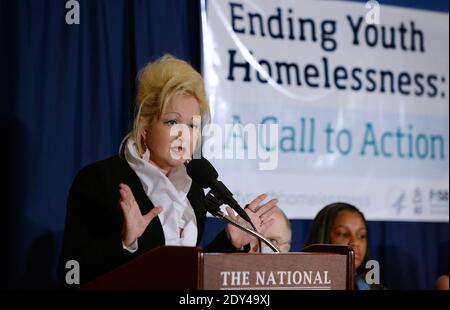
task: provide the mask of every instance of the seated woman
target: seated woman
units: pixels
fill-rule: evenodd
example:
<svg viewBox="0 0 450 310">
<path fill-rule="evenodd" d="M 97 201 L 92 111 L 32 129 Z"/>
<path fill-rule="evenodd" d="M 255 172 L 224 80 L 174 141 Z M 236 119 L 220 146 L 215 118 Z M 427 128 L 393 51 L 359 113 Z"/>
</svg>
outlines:
<svg viewBox="0 0 450 310">
<path fill-rule="evenodd" d="M 266 227 L 266 229 L 260 232 L 263 236 L 267 238 L 271 241 L 279 248 L 282 253 L 286 253 L 289 252 L 291 245 L 291 225 L 289 220 L 284 213 L 280 208 L 274 208 L 273 211 L 267 212 L 267 217 L 273 220 L 272 225 Z M 259 253 L 259 243 L 257 239 L 253 239 L 250 243 L 250 253 Z M 261 253 L 273 253 L 272 249 L 262 242 L 261 245 Z"/>
<path fill-rule="evenodd" d="M 195 118 L 209 118 L 209 109 L 202 78 L 188 63 L 170 56 L 165 56 L 147 65 L 139 75 L 136 113 L 132 130 L 122 142 L 119 155 L 90 165 L 82 169 L 74 179 L 68 198 L 65 230 L 59 268 L 59 275 L 62 282 L 67 282 L 65 278 L 67 261 L 78 261 L 80 273 L 80 283 L 85 283 L 109 271 L 158 246 L 167 245 L 197 246 L 202 238 L 206 216 L 204 190 L 187 175 L 185 162 L 192 157 L 201 128 L 194 122 Z M 228 224 L 205 250 L 226 252 L 237 251 L 250 243 L 254 237 Z M 277 204 L 276 198 L 264 203 L 267 195 L 260 195 L 250 203 L 246 211 L 258 230 L 262 231 L 271 225 L 272 221 L 262 222 Z M 232 215 L 235 219 L 242 222 L 240 217 Z"/>
<path fill-rule="evenodd" d="M 385 289 L 382 285 L 366 283 L 365 278 L 366 271 L 365 264 L 369 260 L 368 231 L 367 223 L 363 214 L 355 206 L 342 202 L 338 202 L 326 206 L 318 213 L 314 219 L 304 246 L 315 244 L 338 244 L 351 246 L 354 250 L 355 254 L 355 268 L 356 272 L 355 281 L 355 288 L 359 290 L 370 290 Z"/>
</svg>

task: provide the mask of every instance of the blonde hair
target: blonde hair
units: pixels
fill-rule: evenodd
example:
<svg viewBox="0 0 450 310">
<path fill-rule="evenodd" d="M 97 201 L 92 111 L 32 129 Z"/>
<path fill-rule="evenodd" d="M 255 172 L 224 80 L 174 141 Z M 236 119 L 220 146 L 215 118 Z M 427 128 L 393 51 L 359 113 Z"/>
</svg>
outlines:
<svg viewBox="0 0 450 310">
<path fill-rule="evenodd" d="M 195 98 L 198 102 L 202 119 L 209 119 L 210 115 L 207 99 L 205 92 L 203 80 L 201 76 L 190 64 L 171 55 L 166 54 L 155 61 L 147 64 L 138 75 L 138 84 L 137 99 L 135 109 L 135 115 L 132 132 L 129 133 L 127 137 L 133 138 L 137 145 L 139 152 L 144 153 L 140 142 L 142 137 L 142 132 L 145 126 L 149 124 L 155 119 L 159 119 L 163 113 L 168 103 L 177 95 L 189 95 Z"/>
</svg>

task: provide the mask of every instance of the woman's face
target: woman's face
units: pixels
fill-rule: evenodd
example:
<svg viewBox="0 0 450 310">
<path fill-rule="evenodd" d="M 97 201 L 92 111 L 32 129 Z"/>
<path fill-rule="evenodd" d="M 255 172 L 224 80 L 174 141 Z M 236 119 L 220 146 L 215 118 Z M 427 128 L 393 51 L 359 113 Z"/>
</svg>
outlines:
<svg viewBox="0 0 450 310">
<path fill-rule="evenodd" d="M 336 244 L 349 245 L 355 250 L 355 268 L 358 269 L 366 255 L 367 249 L 367 229 L 361 216 L 357 212 L 345 210 L 337 212 L 331 231 L 331 243 Z"/>
<path fill-rule="evenodd" d="M 187 159 L 191 158 L 195 143 L 199 133 L 199 126 L 198 121 L 194 123 L 194 116 L 198 119 L 200 116 L 200 110 L 198 101 L 193 97 L 189 95 L 177 95 L 168 103 L 160 118 L 153 120 L 144 132 L 144 138 L 146 145 L 150 151 L 150 161 L 160 168 L 165 175 L 172 169 L 184 163 Z"/>
</svg>

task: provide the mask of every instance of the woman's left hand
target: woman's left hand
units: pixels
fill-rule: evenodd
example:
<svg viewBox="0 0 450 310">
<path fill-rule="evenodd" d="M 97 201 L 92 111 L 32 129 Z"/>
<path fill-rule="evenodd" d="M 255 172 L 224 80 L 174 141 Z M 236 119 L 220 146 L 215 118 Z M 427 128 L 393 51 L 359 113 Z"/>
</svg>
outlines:
<svg viewBox="0 0 450 310">
<path fill-rule="evenodd" d="M 255 226 L 257 231 L 261 233 L 273 224 L 274 220 L 271 215 L 276 211 L 278 200 L 276 199 L 272 199 L 263 205 L 259 205 L 267 198 L 267 194 L 261 194 L 254 199 L 245 209 L 245 211 L 248 215 Z M 251 242 L 255 237 L 248 233 L 230 224 L 226 225 L 226 232 L 229 239 L 235 248 L 239 249 Z M 229 207 L 226 208 L 227 212 L 230 217 L 239 223 L 243 225 L 251 228 L 250 224 L 239 216 L 234 214 L 234 211 Z"/>
</svg>

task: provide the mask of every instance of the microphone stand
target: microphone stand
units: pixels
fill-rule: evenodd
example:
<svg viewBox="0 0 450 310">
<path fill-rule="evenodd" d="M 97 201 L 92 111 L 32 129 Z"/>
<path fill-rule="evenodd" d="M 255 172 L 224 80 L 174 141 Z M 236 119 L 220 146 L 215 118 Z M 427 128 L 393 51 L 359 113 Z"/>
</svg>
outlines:
<svg viewBox="0 0 450 310">
<path fill-rule="evenodd" d="M 220 210 L 220 206 L 223 204 L 222 200 L 212 193 L 212 189 L 206 196 L 206 207 L 207 211 L 211 213 L 214 216 L 223 219 L 227 222 L 237 227 L 242 230 L 243 230 L 257 238 L 260 241 L 262 241 L 268 246 L 276 253 L 281 253 L 278 247 L 274 245 L 271 241 L 259 233 L 257 231 L 240 224 L 225 214 Z M 260 248 L 261 251 L 261 245 Z"/>
</svg>

